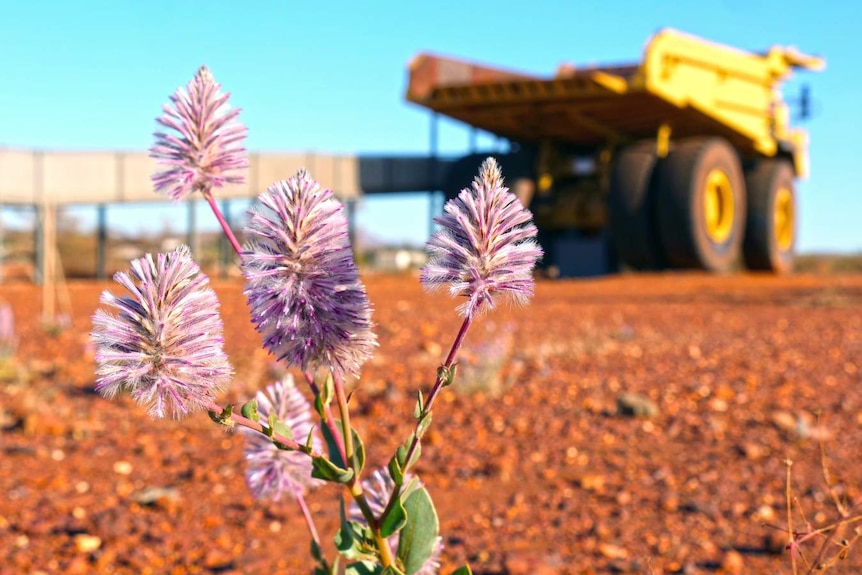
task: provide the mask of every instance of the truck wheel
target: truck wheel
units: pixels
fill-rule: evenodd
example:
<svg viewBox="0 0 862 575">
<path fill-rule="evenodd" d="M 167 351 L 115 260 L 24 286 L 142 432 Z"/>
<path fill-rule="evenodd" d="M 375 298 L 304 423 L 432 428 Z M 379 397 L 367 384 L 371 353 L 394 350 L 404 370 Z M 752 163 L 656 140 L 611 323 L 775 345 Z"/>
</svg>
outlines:
<svg viewBox="0 0 862 575">
<path fill-rule="evenodd" d="M 738 155 L 729 143 L 719 138 L 697 138 L 680 142 L 672 149 L 661 168 L 658 209 L 659 232 L 668 262 L 673 268 L 696 268 L 718 273 L 730 272 L 739 261 L 746 219 L 745 183 Z"/>
<path fill-rule="evenodd" d="M 658 235 L 655 223 L 655 180 L 657 159 L 653 142 L 644 142 L 631 145 L 619 151 L 613 163 L 610 178 L 610 190 L 608 198 L 608 210 L 611 239 L 618 256 L 627 265 L 638 270 L 654 270 L 662 267 L 662 257 Z"/>
<path fill-rule="evenodd" d="M 770 271 L 781 275 L 793 271 L 796 230 L 794 176 L 794 171 L 787 160 L 759 160 L 752 169 L 746 173 L 746 183 L 748 203 L 748 213 L 743 251 L 745 262 L 749 269 Z"/>
</svg>

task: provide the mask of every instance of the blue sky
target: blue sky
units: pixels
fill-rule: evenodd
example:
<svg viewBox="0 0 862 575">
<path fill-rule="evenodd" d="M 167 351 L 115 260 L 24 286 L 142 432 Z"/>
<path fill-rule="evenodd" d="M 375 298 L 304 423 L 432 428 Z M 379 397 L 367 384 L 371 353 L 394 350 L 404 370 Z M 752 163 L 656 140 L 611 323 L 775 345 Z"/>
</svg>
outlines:
<svg viewBox="0 0 862 575">
<path fill-rule="evenodd" d="M 672 27 L 730 45 L 760 51 L 776 43 L 827 57 L 826 72 L 799 74 L 784 90 L 792 98 L 802 80 L 812 85 L 816 116 L 806 124 L 811 140 L 812 176 L 800 185 L 800 251 L 862 251 L 862 199 L 858 167 L 862 161 L 862 64 L 859 55 L 862 4 L 844 0 L 814 3 L 792 0 L 607 1 L 603 2 L 534 0 L 527 3 L 476 1 L 395 2 L 330 2 L 187 0 L 180 1 L 0 0 L 0 146 L 49 149 L 144 150 L 151 144 L 155 117 L 171 92 L 188 81 L 201 63 L 209 66 L 243 112 L 241 118 L 249 128 L 248 148 L 261 151 L 424 152 L 428 146 L 428 114 L 403 101 L 407 63 L 418 52 L 426 50 L 550 76 L 563 61 L 577 64 L 638 61 L 646 39 L 661 27 Z M 366 199 L 359 211 L 359 224 L 380 238 L 422 240 L 428 228 L 428 201 L 421 195 Z M 184 209 L 163 205 L 111 211 L 111 224 L 160 228 L 166 219 L 184 225 Z M 461 125 L 445 122 L 441 127 L 441 152 L 455 153 L 467 150 L 470 133 Z"/>
</svg>

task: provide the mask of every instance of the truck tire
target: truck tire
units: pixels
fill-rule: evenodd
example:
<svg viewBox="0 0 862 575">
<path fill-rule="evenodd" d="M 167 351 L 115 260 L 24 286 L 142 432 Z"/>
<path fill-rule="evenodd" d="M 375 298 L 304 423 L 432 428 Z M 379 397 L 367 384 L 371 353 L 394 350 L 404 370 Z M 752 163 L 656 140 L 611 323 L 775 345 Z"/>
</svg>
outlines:
<svg viewBox="0 0 862 575">
<path fill-rule="evenodd" d="M 637 270 L 656 270 L 662 267 L 663 259 L 656 224 L 655 212 L 656 174 L 657 159 L 654 142 L 643 142 L 628 146 L 617 153 L 611 169 L 608 202 L 608 213 L 611 239 L 617 255 L 624 264 Z"/>
<path fill-rule="evenodd" d="M 700 269 L 716 273 L 730 272 L 738 265 L 746 222 L 745 182 L 738 155 L 732 146 L 722 138 L 709 137 L 684 140 L 674 146 L 661 167 L 658 206 L 658 225 L 664 253 L 670 267 Z"/>
<path fill-rule="evenodd" d="M 781 159 L 759 160 L 746 174 L 746 181 L 748 212 L 743 252 L 745 263 L 749 269 L 784 274 L 792 272 L 794 265 L 794 255 L 796 232 L 794 173 L 789 161 Z"/>
</svg>

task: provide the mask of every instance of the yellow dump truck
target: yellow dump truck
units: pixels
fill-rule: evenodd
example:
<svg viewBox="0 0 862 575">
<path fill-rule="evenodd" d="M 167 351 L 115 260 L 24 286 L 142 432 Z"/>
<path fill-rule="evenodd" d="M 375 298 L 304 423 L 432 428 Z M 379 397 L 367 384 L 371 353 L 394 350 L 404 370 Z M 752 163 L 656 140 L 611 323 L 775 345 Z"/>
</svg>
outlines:
<svg viewBox="0 0 862 575">
<path fill-rule="evenodd" d="M 550 263 L 564 268 L 573 253 L 562 248 L 567 238 L 604 238 L 610 252 L 623 266 L 641 270 L 696 268 L 720 273 L 744 268 L 782 273 L 792 270 L 797 226 L 795 181 L 808 175 L 807 133 L 791 126 L 789 108 L 779 89 L 795 68 L 822 70 L 826 64 L 822 58 L 802 54 L 793 48 L 774 47 L 763 53 L 752 53 L 721 45 L 666 28 L 648 39 L 641 62 L 630 65 L 593 67 L 561 66 L 553 77 L 543 78 L 423 53 L 410 63 L 406 100 L 511 141 L 513 150 L 499 158 L 509 185 L 533 211 Z M 468 170 L 475 170 L 476 158 L 464 158 L 463 165 L 453 164 L 451 186 L 463 186 Z"/>
</svg>

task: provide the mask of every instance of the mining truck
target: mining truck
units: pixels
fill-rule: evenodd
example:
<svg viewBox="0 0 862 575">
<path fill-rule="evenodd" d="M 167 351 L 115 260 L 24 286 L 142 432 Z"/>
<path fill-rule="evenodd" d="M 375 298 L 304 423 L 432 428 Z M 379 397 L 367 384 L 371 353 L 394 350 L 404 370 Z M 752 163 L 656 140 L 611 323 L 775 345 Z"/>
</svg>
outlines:
<svg viewBox="0 0 862 575">
<path fill-rule="evenodd" d="M 410 63 L 406 101 L 510 141 L 509 152 L 497 155 L 509 186 L 534 214 L 548 269 L 578 271 L 579 262 L 604 258 L 612 269 L 655 270 L 698 269 L 721 274 L 746 269 L 782 274 L 793 269 L 798 217 L 796 182 L 809 176 L 808 133 L 790 125 L 790 109 L 779 88 L 795 69 L 823 70 L 825 60 L 777 45 L 762 53 L 746 52 L 666 28 L 647 40 L 641 62 L 627 65 L 591 66 L 561 65 L 553 77 L 541 77 L 425 53 L 417 55 Z M 442 187 L 451 196 L 470 182 L 483 156 L 466 156 L 452 163 Z"/>
</svg>

